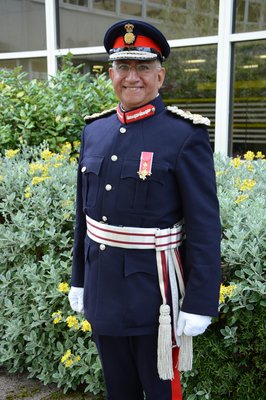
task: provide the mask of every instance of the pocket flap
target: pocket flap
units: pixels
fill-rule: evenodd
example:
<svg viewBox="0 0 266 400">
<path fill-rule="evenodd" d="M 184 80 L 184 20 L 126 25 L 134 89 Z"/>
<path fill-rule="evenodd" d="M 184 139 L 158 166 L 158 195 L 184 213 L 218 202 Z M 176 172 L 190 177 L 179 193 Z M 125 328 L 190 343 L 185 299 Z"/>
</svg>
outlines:
<svg viewBox="0 0 266 400">
<path fill-rule="evenodd" d="M 152 168 L 151 175 L 147 177 L 147 179 L 143 181 L 139 176 L 138 174 L 139 168 L 139 162 L 133 161 L 127 161 L 123 163 L 121 174 L 121 178 L 134 178 L 144 182 L 152 181 L 156 181 L 162 184 L 164 184 L 165 180 L 165 174 L 167 173 L 168 167 L 166 164 L 163 164 L 153 163 Z"/>
<path fill-rule="evenodd" d="M 101 167 L 104 157 L 102 156 L 90 156 L 92 157 L 87 157 L 82 160 L 80 164 L 81 172 L 85 174 L 88 173 L 94 173 L 95 175 L 99 175 Z"/>
<path fill-rule="evenodd" d="M 125 262 L 124 271 L 125 277 L 135 273 L 144 273 L 153 275 L 157 275 L 156 255 L 154 250 L 146 249 L 148 250 L 130 250 L 126 251 L 125 256 Z"/>
</svg>

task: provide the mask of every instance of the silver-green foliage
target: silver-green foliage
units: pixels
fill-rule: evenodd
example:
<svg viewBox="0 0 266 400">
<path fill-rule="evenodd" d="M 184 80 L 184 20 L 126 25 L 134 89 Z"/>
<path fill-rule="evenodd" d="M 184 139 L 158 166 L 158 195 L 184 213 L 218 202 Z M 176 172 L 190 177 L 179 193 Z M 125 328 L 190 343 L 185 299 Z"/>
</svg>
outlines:
<svg viewBox="0 0 266 400">
<path fill-rule="evenodd" d="M 58 160 L 54 158 L 44 161 L 37 154 L 41 149 L 25 149 L 23 153 L 11 158 L 2 158 L 0 162 L 0 255 L 0 309 L 0 364 L 12 372 L 28 370 L 31 377 L 36 376 L 46 384 L 53 382 L 66 390 L 70 388 L 74 389 L 82 383 L 85 390 L 96 393 L 102 390 L 102 377 L 100 365 L 90 333 L 68 327 L 65 321 L 54 325 L 52 315 L 60 309 L 64 318 L 73 314 L 68 303 L 67 294 L 59 291 L 57 286 L 62 282 L 69 282 L 71 269 L 71 254 L 73 235 L 76 170 L 76 163 L 70 163 L 67 156 Z M 30 165 L 38 162 L 49 167 L 46 173 L 47 178 L 40 183 L 32 184 L 33 176 L 30 172 Z M 66 368 L 60 360 L 69 348 L 75 355 L 80 357 L 80 361 Z"/>
<path fill-rule="evenodd" d="M 221 218 L 223 230 L 222 255 L 223 285 L 233 288 L 232 294 L 221 299 L 219 319 L 215 320 L 204 335 L 194 338 L 194 368 L 192 372 L 183 374 L 183 381 L 186 400 L 208 399 L 213 400 L 227 399 L 238 400 L 261 400 L 265 398 L 265 363 L 266 341 L 265 329 L 266 315 L 266 287 L 265 283 L 266 249 L 266 165 L 265 159 L 254 157 L 252 153 L 247 153 L 246 158 L 241 160 L 237 158 L 233 160 L 226 157 L 215 156 L 218 192 L 221 211 Z"/>
</svg>

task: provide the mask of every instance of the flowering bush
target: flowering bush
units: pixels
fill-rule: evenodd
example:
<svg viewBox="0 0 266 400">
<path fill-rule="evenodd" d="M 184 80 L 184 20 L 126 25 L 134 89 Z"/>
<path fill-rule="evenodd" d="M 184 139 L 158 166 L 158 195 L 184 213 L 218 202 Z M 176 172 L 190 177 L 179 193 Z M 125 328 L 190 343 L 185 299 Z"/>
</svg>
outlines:
<svg viewBox="0 0 266 400">
<path fill-rule="evenodd" d="M 73 314 L 67 299 L 69 288 L 73 234 L 76 175 L 76 160 L 69 157 L 73 147 L 78 145 L 73 143 L 62 146 L 60 153 L 55 153 L 45 145 L 38 147 L 7 150 L 0 160 L 0 286 L 0 364 L 12 372 L 27 370 L 46 384 L 53 382 L 66 391 L 70 388 L 75 389 L 79 386 L 92 393 L 100 393 L 103 388 L 102 372 L 96 350 L 91 338 L 91 327 L 81 314 Z M 263 375 L 265 371 L 264 355 L 265 349 L 265 278 L 263 274 L 265 267 L 266 218 L 265 211 L 266 163 L 262 154 L 247 152 L 244 159 L 215 156 L 218 193 L 220 202 L 223 231 L 222 254 L 223 282 L 220 299 L 220 317 L 208 328 L 207 333 L 194 339 L 194 366 L 192 371 L 182 375 L 185 400 L 208 399 L 258 400 L 264 398 Z"/>
<path fill-rule="evenodd" d="M 67 296 L 69 288 L 73 231 L 76 173 L 76 160 L 70 160 L 69 153 L 72 146 L 65 144 L 59 153 L 55 154 L 46 147 L 7 151 L 0 161 L 0 251 L 1 255 L 0 268 L 0 305 L 1 309 L 0 320 L 0 364 L 12 372 L 28 370 L 31 377 L 36 376 L 46 384 L 53 382 L 66 390 L 70 388 L 74 389 L 81 384 L 86 391 L 97 393 L 102 390 L 103 382 L 101 369 L 95 346 L 91 339 L 91 326 L 82 315 L 74 315 L 69 306 Z"/>
<path fill-rule="evenodd" d="M 223 227 L 222 256 L 223 283 L 220 293 L 220 317 L 208 328 L 207 333 L 194 339 L 194 366 L 193 371 L 183 374 L 182 378 L 187 400 L 204 399 L 218 400 L 222 399 L 243 400 L 256 400 L 264 398 L 264 389 L 265 363 L 264 356 L 266 348 L 265 335 L 266 306 L 265 293 L 266 239 L 266 164 L 264 155 L 259 152 L 255 154 L 250 151 L 245 154 L 243 159 L 215 156 L 218 194 L 220 203 L 222 227 Z"/>
</svg>

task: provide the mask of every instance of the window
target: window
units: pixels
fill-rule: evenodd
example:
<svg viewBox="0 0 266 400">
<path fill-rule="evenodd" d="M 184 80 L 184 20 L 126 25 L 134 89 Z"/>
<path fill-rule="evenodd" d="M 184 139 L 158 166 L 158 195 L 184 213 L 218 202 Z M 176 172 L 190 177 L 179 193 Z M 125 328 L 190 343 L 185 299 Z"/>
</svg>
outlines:
<svg viewBox="0 0 266 400">
<path fill-rule="evenodd" d="M 211 121 L 211 127 L 208 129 L 212 143 L 214 138 L 215 104 L 216 74 L 216 46 L 196 46 L 198 47 L 176 49 L 172 49 L 169 59 L 165 62 L 166 72 L 166 79 L 163 87 L 161 91 L 164 102 L 169 105 L 177 105 L 179 108 L 191 111 L 193 113 L 197 113 L 209 118 Z"/>
<path fill-rule="evenodd" d="M 10 0 L 5 2 L 1 1 L 4 5 L 1 4 L 0 21 L 0 52 L 12 52 L 21 51 L 42 50 L 46 48 L 45 10 L 45 6 L 44 3 L 29 1 L 31 0 Z"/>
<path fill-rule="evenodd" d="M 234 64 L 235 62 L 233 105 L 233 121 L 232 144 L 232 154 L 242 154 L 249 150 L 266 152 L 266 113 L 265 115 L 266 104 L 266 40 L 235 44 L 235 49 Z"/>
</svg>

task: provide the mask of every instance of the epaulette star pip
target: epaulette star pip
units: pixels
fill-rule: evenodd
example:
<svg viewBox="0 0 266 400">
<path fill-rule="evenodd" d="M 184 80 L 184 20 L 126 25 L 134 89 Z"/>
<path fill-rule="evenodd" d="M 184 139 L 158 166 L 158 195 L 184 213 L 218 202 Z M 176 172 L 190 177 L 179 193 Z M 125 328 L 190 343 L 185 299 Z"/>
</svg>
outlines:
<svg viewBox="0 0 266 400">
<path fill-rule="evenodd" d="M 105 117 L 114 113 L 115 112 L 116 112 L 117 107 L 112 108 L 107 110 L 105 110 L 99 113 L 95 113 L 91 115 L 86 115 L 84 118 L 85 122 L 87 123 L 91 123 L 92 121 L 100 118 Z"/>
<path fill-rule="evenodd" d="M 189 111 L 187 111 L 180 109 L 176 106 L 167 106 L 166 109 L 172 113 L 185 119 L 191 120 L 193 123 L 194 124 L 202 124 L 208 126 L 210 126 L 210 120 L 206 117 L 204 117 L 199 114 L 193 114 Z"/>
</svg>

